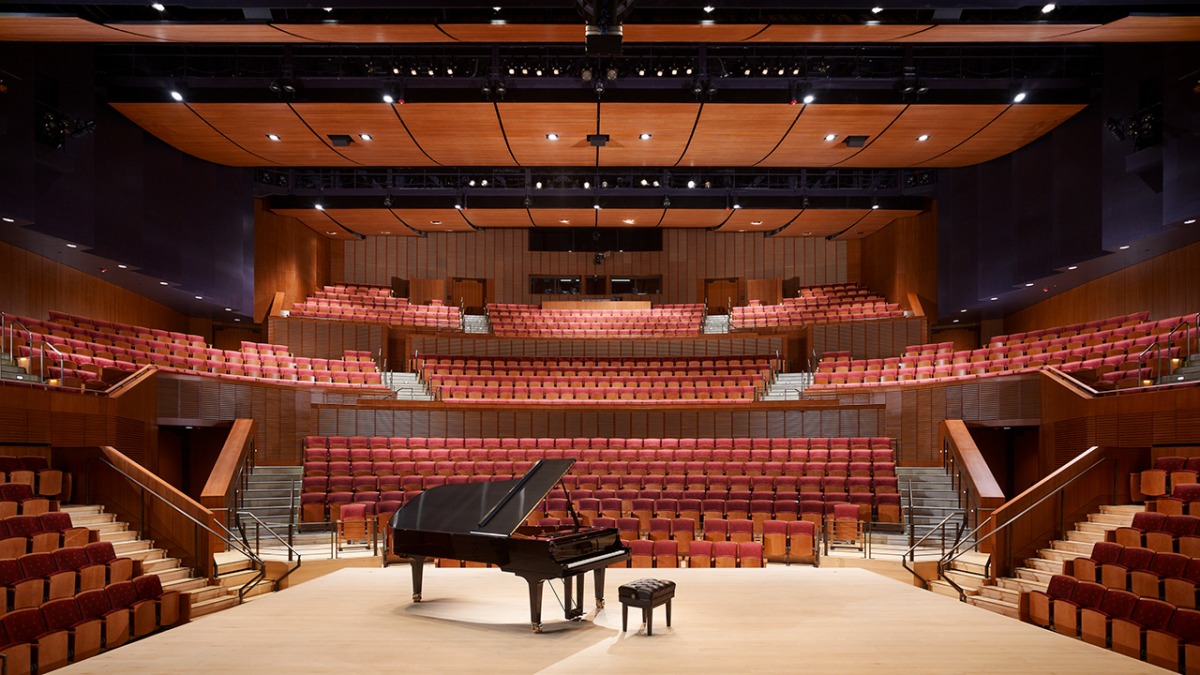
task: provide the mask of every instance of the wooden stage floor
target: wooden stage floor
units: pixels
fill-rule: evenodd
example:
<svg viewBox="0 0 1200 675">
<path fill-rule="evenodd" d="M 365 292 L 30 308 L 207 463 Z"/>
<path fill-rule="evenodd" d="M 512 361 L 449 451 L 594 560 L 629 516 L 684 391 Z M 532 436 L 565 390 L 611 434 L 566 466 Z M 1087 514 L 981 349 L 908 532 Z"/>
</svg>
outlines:
<svg viewBox="0 0 1200 675">
<path fill-rule="evenodd" d="M 424 603 L 411 603 L 410 569 L 404 566 L 346 569 L 145 639 L 64 669 L 63 673 L 393 673 L 397 672 L 580 673 L 890 673 L 1103 673 L 1164 672 L 1152 666 L 859 569 L 770 566 L 762 570 L 618 569 L 607 571 L 605 610 L 595 613 L 589 573 L 585 606 L 591 620 L 579 623 L 564 621 L 554 593 L 546 588 L 542 635 L 530 632 L 526 582 L 496 569 L 425 569 Z M 647 575 L 677 581 L 672 628 L 665 626 L 665 607 L 655 609 L 654 636 L 646 636 L 637 609 L 630 609 L 630 632 L 622 634 L 618 585 Z"/>
</svg>

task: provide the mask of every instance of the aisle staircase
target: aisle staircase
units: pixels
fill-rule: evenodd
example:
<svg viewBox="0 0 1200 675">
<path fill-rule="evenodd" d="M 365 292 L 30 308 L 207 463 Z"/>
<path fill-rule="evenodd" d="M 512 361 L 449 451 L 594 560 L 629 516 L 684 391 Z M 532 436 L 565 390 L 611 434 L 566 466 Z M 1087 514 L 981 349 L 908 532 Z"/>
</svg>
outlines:
<svg viewBox="0 0 1200 675">
<path fill-rule="evenodd" d="M 1189 381 L 1196 381 L 1200 380 L 1200 353 L 1191 355 L 1178 367 L 1169 375 L 1159 376 L 1157 384 L 1166 384 Z"/>
<path fill-rule="evenodd" d="M 703 328 L 703 333 L 708 334 L 725 334 L 730 332 L 731 319 L 730 315 L 720 314 L 722 315 L 709 315 L 705 317 Z"/>
<path fill-rule="evenodd" d="M 432 396 L 427 392 L 425 383 L 421 381 L 418 373 L 406 372 L 383 372 L 381 381 L 394 392 L 397 400 L 424 401 L 434 400 Z"/>
<path fill-rule="evenodd" d="M 31 374 L 19 366 L 15 359 L 8 352 L 0 352 L 0 380 L 11 380 L 25 382 L 38 383 L 42 382 L 42 378 L 36 374 Z"/>
<path fill-rule="evenodd" d="M 1063 561 L 1090 555 L 1094 542 L 1103 541 L 1107 531 L 1131 524 L 1134 514 L 1144 509 L 1139 505 L 1103 505 L 1099 511 L 1088 515 L 1087 519 L 1077 523 L 1064 539 L 1050 542 L 1048 546 L 1039 550 L 1036 557 L 1026 559 L 1025 564 L 1012 570 L 1015 576 L 999 578 L 994 584 L 988 583 L 987 576 L 990 557 L 985 554 L 970 552 L 955 560 L 944 574 L 964 589 L 969 603 L 1012 618 L 1019 618 L 1018 602 L 1021 591 L 1041 590 L 1045 591 L 1051 577 L 1062 573 Z M 947 581 L 930 582 L 930 590 L 958 599 L 958 593 Z"/>
<path fill-rule="evenodd" d="M 463 316 L 463 332 L 475 334 L 487 334 L 491 332 L 488 317 L 483 315 L 467 314 Z"/>
<path fill-rule="evenodd" d="M 240 510 L 251 513 L 261 521 L 280 532 L 285 532 L 288 525 L 299 520 L 296 511 L 301 491 L 302 467 L 296 466 L 255 466 L 248 477 L 246 486 L 242 492 Z"/>
<path fill-rule="evenodd" d="M 157 574 L 165 590 L 175 590 L 187 597 L 190 604 L 190 618 L 194 619 L 239 604 L 237 589 L 255 576 L 250 560 L 238 552 L 220 553 L 214 556 L 216 564 L 216 578 L 211 585 L 208 579 L 195 576 L 193 569 L 182 566 L 179 558 L 169 557 L 164 549 L 156 547 L 152 540 L 143 539 L 125 522 L 118 520 L 114 514 L 105 512 L 102 506 L 90 505 L 64 505 L 61 510 L 71 515 L 72 524 L 93 530 L 97 539 L 112 542 L 116 555 L 141 561 L 144 574 Z M 273 583 L 264 581 L 247 592 L 247 599 L 273 590 Z"/>
<path fill-rule="evenodd" d="M 804 390 L 813 382 L 813 374 L 808 372 L 788 373 L 782 372 L 777 374 L 774 380 L 770 385 L 765 393 L 760 400 L 767 401 L 801 400 Z"/>
</svg>

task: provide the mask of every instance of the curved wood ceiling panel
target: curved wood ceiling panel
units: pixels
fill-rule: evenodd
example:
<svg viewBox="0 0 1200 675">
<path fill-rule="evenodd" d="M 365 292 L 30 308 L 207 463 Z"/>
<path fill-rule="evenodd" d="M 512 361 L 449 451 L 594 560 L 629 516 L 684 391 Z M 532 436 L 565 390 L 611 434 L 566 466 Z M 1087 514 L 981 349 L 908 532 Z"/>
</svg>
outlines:
<svg viewBox="0 0 1200 675">
<path fill-rule="evenodd" d="M 665 209 L 660 208 L 652 209 L 620 208 L 606 208 L 597 212 L 597 223 L 599 227 L 621 228 L 640 227 L 657 227 Z"/>
<path fill-rule="evenodd" d="M 335 43 L 425 43 L 454 42 L 453 38 L 446 35 L 433 24 L 361 24 L 321 23 L 319 24 L 272 24 L 279 30 L 308 40 Z"/>
<path fill-rule="evenodd" d="M 440 29 L 452 38 L 464 42 L 530 42 L 583 43 L 585 39 L 585 27 L 582 22 L 578 24 L 514 24 L 498 23 L 476 24 L 439 24 Z"/>
<path fill-rule="evenodd" d="M 968 25 L 958 24 L 936 25 L 922 31 L 894 40 L 898 42 L 914 43 L 975 42 L 1030 42 L 1053 41 L 1059 38 L 1096 27 L 1096 24 L 1067 24 L 1034 23 L 1001 25 L 977 24 Z"/>
<path fill-rule="evenodd" d="M 0 17 L 0 41 L 73 42 L 150 42 L 155 40 L 145 37 L 124 32 L 77 17 L 61 16 L 32 16 L 11 15 Z"/>
<path fill-rule="evenodd" d="M 1103 25 L 1060 38 L 1061 41 L 1108 42 L 1145 42 L 1168 41 L 1195 42 L 1200 40 L 1200 17 L 1194 16 L 1182 17 L 1160 16 L 1130 16 Z"/>
<path fill-rule="evenodd" d="M 729 214 L 727 221 L 717 231 L 725 233 L 758 232 L 768 232 L 784 226 L 794 219 L 800 212 L 799 208 L 791 209 L 738 209 Z"/>
<path fill-rule="evenodd" d="M 148 23 L 110 23 L 105 25 L 133 35 L 138 35 L 158 41 L 204 43 L 254 43 L 263 44 L 297 42 L 309 42 L 309 40 L 283 31 L 270 24 L 244 24 L 232 23 L 210 24 L 146 22 Z"/>
<path fill-rule="evenodd" d="M 903 111 L 894 123 L 873 140 L 859 153 L 838 164 L 839 167 L 904 167 L 921 165 L 962 143 L 1002 113 L 1007 105 L 911 105 Z M 929 135 L 926 141 L 917 141 L 921 135 Z"/>
<path fill-rule="evenodd" d="M 590 166 L 596 163 L 596 148 L 588 143 L 587 135 L 596 133 L 597 103 L 498 103 L 497 107 L 509 148 L 519 164 L 527 166 Z M 552 141 L 546 137 L 550 133 L 558 134 L 558 140 Z"/>
<path fill-rule="evenodd" d="M 449 208 L 415 208 L 413 209 L 393 209 L 392 212 L 407 225 L 420 232 L 471 232 L 476 231 L 457 209 Z"/>
<path fill-rule="evenodd" d="M 416 142 L 437 163 L 449 166 L 514 166 L 514 161 L 506 145 L 493 103 L 423 103 L 396 105 L 396 110 Z"/>
<path fill-rule="evenodd" d="M 595 226 L 597 216 L 594 209 L 536 209 L 530 209 L 529 214 L 535 226 L 540 227 L 591 227 Z"/>
<path fill-rule="evenodd" d="M 611 136 L 611 142 L 600 151 L 600 164 L 604 166 L 664 166 L 673 164 L 683 154 L 693 130 L 700 107 L 699 103 L 603 103 L 601 107 L 601 131 Z M 643 141 L 638 136 L 643 133 L 651 134 L 651 140 Z"/>
<path fill-rule="evenodd" d="M 405 226 L 392 211 L 385 209 L 331 209 L 326 209 L 326 214 L 333 220 L 350 229 L 367 236 L 418 236 L 418 234 Z"/>
<path fill-rule="evenodd" d="M 659 227 L 668 228 L 710 228 L 720 226 L 729 216 L 729 211 L 722 209 L 672 209 L 668 208 L 663 216 Z"/>
<path fill-rule="evenodd" d="M 834 43 L 845 42 L 883 42 L 895 40 L 917 33 L 931 27 L 927 25 L 862 24 L 858 25 L 800 25 L 772 24 L 751 39 L 750 42 Z"/>
<path fill-rule="evenodd" d="M 682 166 L 746 166 L 755 164 L 771 153 L 803 110 L 803 106 L 748 104 L 717 104 L 703 106 L 688 149 L 677 165 Z"/>
<path fill-rule="evenodd" d="M 790 237 L 819 236 L 824 237 L 834 236 L 844 231 L 837 239 L 861 239 L 885 227 L 896 218 L 917 215 L 920 211 L 900 209 L 852 209 L 834 210 L 810 209 L 804 211 L 789 227 L 775 236 Z M 853 229 L 846 231 L 852 225 Z"/>
<path fill-rule="evenodd" d="M 960 145 L 939 157 L 920 165 L 928 167 L 958 167 L 981 163 L 1008 154 L 1040 137 L 1082 110 L 1085 105 L 1012 105 L 997 119 Z"/>
<path fill-rule="evenodd" d="M 235 166 L 263 166 L 277 163 L 269 159 L 253 155 L 223 136 L 211 126 L 187 105 L 179 103 L 170 104 L 152 103 L 112 103 L 112 107 L 151 134 L 182 152 L 214 163 Z"/>
<path fill-rule="evenodd" d="M 466 210 L 465 216 L 470 223 L 481 228 L 528 228 L 534 226 L 526 210 L 522 209 L 473 209 Z"/>
<path fill-rule="evenodd" d="M 903 104 L 886 105 L 811 104 L 805 107 L 803 112 L 779 147 L 758 166 L 770 167 L 787 166 L 806 166 L 821 167 L 833 165 L 854 155 L 861 148 L 849 148 L 844 141 L 849 136 L 866 136 L 869 141 L 883 131 L 905 108 Z M 832 141 L 825 141 L 827 134 L 834 134 L 838 137 Z"/>
<path fill-rule="evenodd" d="M 285 103 L 197 103 L 188 105 L 199 115 L 221 133 L 243 149 L 263 157 L 268 157 L 277 164 L 299 166 L 346 166 L 354 163 L 335 152 L 305 124 L 303 120 Z M 268 134 L 278 135 L 279 141 L 269 140 Z"/>
<path fill-rule="evenodd" d="M 692 42 L 714 43 L 723 42 L 737 42 L 749 40 L 765 28 L 767 24 L 625 24 L 623 28 L 623 41 L 629 43 L 653 42 L 651 43 Z"/>
<path fill-rule="evenodd" d="M 328 238 L 348 240 L 354 238 L 340 228 L 328 215 L 315 209 L 294 209 L 280 208 L 271 210 L 278 215 L 295 218 L 308 227 L 319 234 Z"/>
<path fill-rule="evenodd" d="M 350 160 L 365 166 L 431 166 L 435 164 L 415 144 L 391 105 L 380 103 L 295 103 L 292 108 L 316 134 L 326 138 L 332 134 L 343 134 L 351 136 L 353 142 L 348 146 L 338 148 L 339 153 Z M 360 134 L 368 134 L 372 140 L 368 142 L 362 140 Z"/>
</svg>

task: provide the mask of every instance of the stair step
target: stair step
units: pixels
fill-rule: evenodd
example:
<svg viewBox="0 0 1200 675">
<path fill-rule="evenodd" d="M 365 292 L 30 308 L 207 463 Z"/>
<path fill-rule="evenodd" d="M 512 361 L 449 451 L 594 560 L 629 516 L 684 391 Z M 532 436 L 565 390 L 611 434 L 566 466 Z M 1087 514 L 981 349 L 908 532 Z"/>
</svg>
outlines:
<svg viewBox="0 0 1200 675">
<path fill-rule="evenodd" d="M 213 556 L 217 575 L 223 575 L 229 573 L 252 569 L 254 565 L 253 561 L 245 555 L 236 551 L 218 552 Z"/>
<path fill-rule="evenodd" d="M 222 587 L 208 587 L 206 579 L 193 577 L 184 579 L 170 581 L 163 583 L 164 590 L 174 590 L 183 593 L 187 593 L 193 597 L 197 594 L 201 594 L 206 593 L 210 596 L 214 596 L 218 592 L 208 592 L 207 589 L 212 588 L 224 588 Z"/>
<path fill-rule="evenodd" d="M 1067 533 L 1068 540 L 1078 543 L 1084 543 L 1093 544 L 1097 542 L 1104 541 L 1105 537 L 1103 532 L 1077 530 L 1073 530 Z"/>
<path fill-rule="evenodd" d="M 218 575 L 215 580 L 221 585 L 231 588 L 240 587 L 253 579 L 258 573 L 253 570 L 241 571 Z"/>
<path fill-rule="evenodd" d="M 1126 515 L 1131 518 L 1137 513 L 1145 511 L 1145 507 L 1141 505 L 1100 505 L 1100 513 Z"/>
<path fill-rule="evenodd" d="M 987 582 L 987 578 L 979 574 L 974 574 L 951 569 L 944 572 L 945 577 L 954 581 L 960 587 L 968 591 L 980 588 Z"/>
<path fill-rule="evenodd" d="M 1020 591 L 1012 588 L 998 585 L 986 585 L 979 589 L 974 597 L 984 597 L 992 599 L 999 600 L 1016 605 L 1019 600 Z"/>
<path fill-rule="evenodd" d="M 98 505 L 82 504 L 71 504 L 60 506 L 60 511 L 70 514 L 73 518 L 77 515 L 91 515 L 104 513 L 103 507 Z"/>
<path fill-rule="evenodd" d="M 976 606 L 1011 618 L 1018 619 L 1019 615 L 1018 605 L 1015 603 L 993 598 L 980 596 L 973 596 L 968 598 L 968 602 Z"/>
<path fill-rule="evenodd" d="M 126 524 L 116 520 L 115 514 L 105 513 L 97 513 L 99 514 L 71 515 L 72 526 L 85 527 L 98 530 L 105 526 L 110 526 L 115 523 L 121 523 L 121 529 L 125 529 Z"/>
<path fill-rule="evenodd" d="M 191 605 L 191 617 L 193 620 L 215 612 L 230 608 L 238 605 L 240 599 L 235 595 L 222 596 L 196 602 Z"/>
<path fill-rule="evenodd" d="M 1062 560 L 1055 560 L 1043 558 L 1031 558 L 1026 560 L 1027 567 L 1055 574 L 1061 574 L 1062 568 Z"/>
<path fill-rule="evenodd" d="M 144 548 L 139 550 L 135 550 L 123 553 L 118 552 L 119 556 L 143 561 L 152 560 L 156 560 L 165 557 L 166 551 L 160 548 Z M 139 543 L 150 545 L 152 542 L 144 541 Z"/>
<path fill-rule="evenodd" d="M 1102 513 L 1094 513 L 1088 515 L 1088 521 L 1095 523 L 1099 523 L 1106 524 L 1118 527 L 1128 526 L 1132 524 L 1132 516 L 1128 516 Z"/>
<path fill-rule="evenodd" d="M 138 540 L 139 533 L 131 530 L 123 529 L 110 529 L 99 532 L 99 540 L 113 542 L 114 546 L 119 542 L 126 542 Z"/>
<path fill-rule="evenodd" d="M 1118 527 L 1112 524 L 1089 521 L 1082 521 L 1076 524 L 1076 531 L 1082 532 L 1099 534 L 1103 538 L 1105 533 Z"/>
<path fill-rule="evenodd" d="M 1059 571 L 1052 571 L 1040 569 L 1032 567 L 1020 567 L 1016 569 L 1017 578 L 1023 581 L 1034 582 L 1041 584 L 1048 584 L 1053 575 L 1061 572 Z"/>
<path fill-rule="evenodd" d="M 179 567 L 181 561 L 177 558 L 162 557 L 157 559 L 144 560 L 142 565 L 144 573 L 151 573 L 163 571 Z"/>
<path fill-rule="evenodd" d="M 1081 542 L 1065 540 L 1056 540 L 1051 543 L 1053 550 L 1077 554 L 1084 556 L 1090 555 L 1093 546 L 1093 542 Z"/>
<path fill-rule="evenodd" d="M 1019 595 L 1019 593 L 1035 590 L 1045 591 L 1048 584 L 1030 579 L 1023 579 L 1019 578 L 1005 577 L 997 580 L 997 587 L 1013 592 Z"/>
<path fill-rule="evenodd" d="M 192 578 L 192 573 L 191 569 L 180 567 L 167 568 L 169 569 L 156 570 L 149 572 L 154 574 L 159 577 L 160 581 L 164 583 L 175 580 L 188 579 Z"/>
<path fill-rule="evenodd" d="M 931 592 L 958 600 L 960 599 L 959 592 L 947 582 L 942 580 L 931 580 L 927 583 Z"/>
<path fill-rule="evenodd" d="M 127 557 L 134 557 L 132 554 L 142 551 L 146 551 L 152 549 L 152 542 L 147 540 L 132 540 L 130 541 L 122 541 L 114 542 L 114 548 L 117 555 Z"/>
<path fill-rule="evenodd" d="M 95 531 L 100 535 L 108 533 L 122 532 L 128 530 L 128 524 L 121 521 L 112 521 L 88 526 L 91 530 Z"/>
</svg>

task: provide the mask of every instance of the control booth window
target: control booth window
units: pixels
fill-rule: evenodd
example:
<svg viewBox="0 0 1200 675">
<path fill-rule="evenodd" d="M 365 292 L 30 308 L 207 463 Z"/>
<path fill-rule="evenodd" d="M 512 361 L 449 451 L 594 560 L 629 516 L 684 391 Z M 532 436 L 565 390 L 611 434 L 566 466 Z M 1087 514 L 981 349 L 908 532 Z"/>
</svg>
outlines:
<svg viewBox="0 0 1200 675">
<path fill-rule="evenodd" d="M 615 295 L 648 295 L 661 294 L 662 284 L 662 276 L 649 276 L 614 277 L 610 278 L 611 286 L 611 293 Z"/>
<path fill-rule="evenodd" d="M 546 276 L 530 276 L 530 294 L 557 295 L 579 295 L 581 291 L 581 277 Z"/>
</svg>

